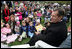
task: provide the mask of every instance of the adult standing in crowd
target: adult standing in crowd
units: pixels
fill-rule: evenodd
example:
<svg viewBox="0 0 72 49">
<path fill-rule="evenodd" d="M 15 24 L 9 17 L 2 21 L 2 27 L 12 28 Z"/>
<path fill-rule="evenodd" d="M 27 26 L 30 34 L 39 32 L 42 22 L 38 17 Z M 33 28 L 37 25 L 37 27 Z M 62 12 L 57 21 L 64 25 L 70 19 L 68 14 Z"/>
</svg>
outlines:
<svg viewBox="0 0 72 49">
<path fill-rule="evenodd" d="M 2 17 L 5 23 L 7 23 L 9 21 L 10 11 L 7 5 L 5 5 L 5 10 L 4 8 L 2 15 L 3 13 L 3 17 Z"/>
</svg>

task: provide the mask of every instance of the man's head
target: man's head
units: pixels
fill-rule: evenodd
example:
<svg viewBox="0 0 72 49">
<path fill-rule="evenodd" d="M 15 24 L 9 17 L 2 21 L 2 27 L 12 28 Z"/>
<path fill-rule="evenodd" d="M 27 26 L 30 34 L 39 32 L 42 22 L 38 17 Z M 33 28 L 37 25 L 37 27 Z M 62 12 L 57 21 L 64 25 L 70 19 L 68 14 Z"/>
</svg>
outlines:
<svg viewBox="0 0 72 49">
<path fill-rule="evenodd" d="M 56 9 L 52 12 L 51 17 L 51 22 L 56 23 L 56 22 L 60 22 L 63 17 L 65 13 L 65 11 L 63 9 L 59 8 L 57 9 Z"/>
</svg>

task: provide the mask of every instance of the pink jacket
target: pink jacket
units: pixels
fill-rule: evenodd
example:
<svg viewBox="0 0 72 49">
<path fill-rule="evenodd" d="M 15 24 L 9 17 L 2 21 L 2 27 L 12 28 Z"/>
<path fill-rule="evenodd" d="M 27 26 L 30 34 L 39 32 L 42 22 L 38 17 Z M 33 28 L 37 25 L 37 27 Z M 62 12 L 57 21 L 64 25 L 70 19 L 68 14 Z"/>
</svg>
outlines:
<svg viewBox="0 0 72 49">
<path fill-rule="evenodd" d="M 37 16 L 41 17 L 43 15 L 41 13 L 37 13 Z"/>
<path fill-rule="evenodd" d="M 1 41 L 6 41 L 7 38 L 6 35 L 5 35 L 1 33 Z"/>
<path fill-rule="evenodd" d="M 9 29 L 5 27 L 3 28 L 1 28 L 1 33 L 4 34 L 11 33 L 11 29 Z"/>
<path fill-rule="evenodd" d="M 19 16 L 19 20 L 22 20 L 22 12 L 18 12 L 15 14 L 19 14 L 21 15 L 17 15 Z"/>
<path fill-rule="evenodd" d="M 6 43 L 10 43 L 15 41 L 17 38 L 18 37 L 17 34 L 13 34 L 9 36 L 8 35 Z"/>
</svg>

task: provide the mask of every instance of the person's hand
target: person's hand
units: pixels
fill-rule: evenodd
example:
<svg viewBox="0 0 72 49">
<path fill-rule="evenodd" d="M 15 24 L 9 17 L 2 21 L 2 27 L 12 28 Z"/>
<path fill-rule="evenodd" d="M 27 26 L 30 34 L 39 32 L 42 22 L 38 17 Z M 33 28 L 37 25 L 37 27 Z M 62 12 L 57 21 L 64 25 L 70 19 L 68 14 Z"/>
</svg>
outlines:
<svg viewBox="0 0 72 49">
<path fill-rule="evenodd" d="M 46 27 L 44 27 L 41 29 L 46 30 Z"/>
<path fill-rule="evenodd" d="M 35 32 L 36 35 L 40 34 L 40 32 Z"/>
<path fill-rule="evenodd" d="M 71 27 L 69 26 L 67 30 L 69 31 L 67 32 L 71 32 Z"/>
</svg>

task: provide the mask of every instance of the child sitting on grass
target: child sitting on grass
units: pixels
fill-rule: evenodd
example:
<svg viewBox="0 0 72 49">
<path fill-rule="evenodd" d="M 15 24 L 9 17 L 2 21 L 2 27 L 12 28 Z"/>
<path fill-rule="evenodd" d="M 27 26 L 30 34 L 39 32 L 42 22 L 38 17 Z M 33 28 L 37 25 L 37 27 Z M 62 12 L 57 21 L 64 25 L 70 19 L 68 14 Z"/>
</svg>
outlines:
<svg viewBox="0 0 72 49">
<path fill-rule="evenodd" d="M 31 39 L 36 31 L 35 27 L 34 27 L 32 22 L 29 22 L 28 31 L 28 35 Z"/>
<path fill-rule="evenodd" d="M 6 24 L 6 27 L 1 28 L 1 41 L 6 41 L 7 35 L 8 37 L 11 33 L 10 25 L 8 24 Z"/>
<path fill-rule="evenodd" d="M 20 23 L 21 22 L 17 21 L 15 27 L 15 33 L 18 35 L 20 35 L 20 29 L 21 25 L 20 27 Z"/>
<path fill-rule="evenodd" d="M 20 28 L 20 36 L 19 41 L 22 41 L 22 38 L 27 38 L 26 31 L 27 33 L 27 27 L 25 21 L 23 19 L 22 24 L 22 26 Z"/>
<path fill-rule="evenodd" d="M 37 19 L 36 22 L 36 26 L 35 27 L 37 31 L 37 32 L 34 33 L 39 34 L 43 29 L 43 27 L 40 23 L 40 19 Z"/>
</svg>

